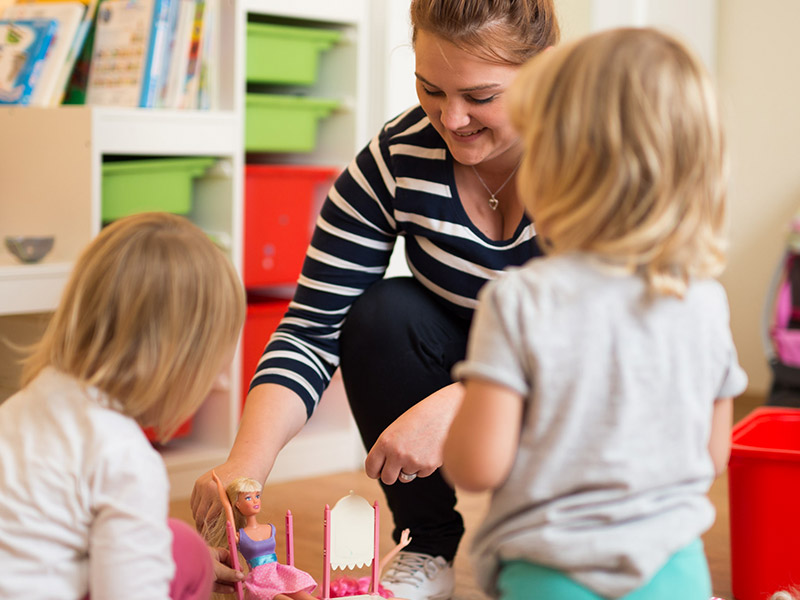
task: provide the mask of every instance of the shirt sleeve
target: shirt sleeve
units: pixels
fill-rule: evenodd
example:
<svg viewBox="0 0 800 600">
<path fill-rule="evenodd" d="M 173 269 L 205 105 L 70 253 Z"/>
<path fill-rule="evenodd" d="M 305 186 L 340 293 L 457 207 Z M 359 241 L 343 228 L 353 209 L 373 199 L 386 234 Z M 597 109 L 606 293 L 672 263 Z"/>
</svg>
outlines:
<svg viewBox="0 0 800 600">
<path fill-rule="evenodd" d="M 167 522 L 169 486 L 165 467 L 159 455 L 146 442 L 143 435 L 141 448 L 121 444 L 103 453 L 95 467 L 91 483 L 94 516 L 90 530 L 89 551 L 89 577 L 90 593 L 93 598 L 113 598 L 117 600 L 156 600 L 169 598 L 169 587 L 174 574 L 174 565 L 172 557 L 172 536 Z"/>
<path fill-rule="evenodd" d="M 250 385 L 251 388 L 264 383 L 278 383 L 294 391 L 303 399 L 309 418 L 339 363 L 339 331 L 352 304 L 371 284 L 382 278 L 388 265 L 397 235 L 392 210 L 395 186 L 385 130 L 363 149 L 337 180 L 325 200 L 307 253 L 294 297 L 285 316 L 266 347 Z"/>
<path fill-rule="evenodd" d="M 466 359 L 454 366 L 453 375 L 455 379 L 480 378 L 505 386 L 527 397 L 531 385 L 530 377 L 524 368 L 523 357 L 527 351 L 521 342 L 521 324 L 517 322 L 515 305 L 518 299 L 502 276 L 500 279 L 487 283 L 478 296 L 479 303 L 470 332 Z"/>
</svg>

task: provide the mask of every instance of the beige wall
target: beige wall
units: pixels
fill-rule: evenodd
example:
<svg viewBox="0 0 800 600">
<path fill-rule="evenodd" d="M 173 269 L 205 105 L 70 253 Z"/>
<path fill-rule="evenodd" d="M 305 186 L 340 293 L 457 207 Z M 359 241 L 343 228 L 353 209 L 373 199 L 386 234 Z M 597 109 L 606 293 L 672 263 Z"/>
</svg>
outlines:
<svg viewBox="0 0 800 600">
<path fill-rule="evenodd" d="M 768 389 L 771 379 L 761 340 L 761 312 L 770 277 L 783 249 L 788 220 L 800 206 L 800 43 L 797 38 L 797 25 L 800 21 L 800 3 L 796 0 L 762 0 L 755 9 L 752 0 L 720 0 L 719 7 L 718 47 L 718 76 L 720 92 L 727 111 L 732 168 L 730 195 L 731 217 L 731 247 L 729 267 L 722 279 L 730 298 L 733 332 L 742 363 L 751 378 L 750 393 L 762 393 Z"/>
<path fill-rule="evenodd" d="M 730 218 L 731 245 L 729 265 L 721 280 L 729 294 L 733 334 L 742 364 L 750 377 L 749 394 L 765 394 L 769 387 L 771 378 L 761 338 L 761 316 L 772 273 L 783 249 L 789 220 L 800 207 L 800 43 L 797 39 L 797 25 L 800 21 L 800 0 L 762 0 L 755 9 L 752 0 L 719 0 L 717 4 L 717 55 L 716 76 L 727 124 L 731 155 Z M 565 40 L 591 31 L 592 0 L 556 0 Z"/>
</svg>

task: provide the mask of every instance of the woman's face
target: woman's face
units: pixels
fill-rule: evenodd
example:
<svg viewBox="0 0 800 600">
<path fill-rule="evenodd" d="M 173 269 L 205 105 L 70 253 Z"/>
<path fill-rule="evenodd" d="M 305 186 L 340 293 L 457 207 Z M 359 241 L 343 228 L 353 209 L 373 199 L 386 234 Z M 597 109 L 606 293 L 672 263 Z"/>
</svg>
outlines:
<svg viewBox="0 0 800 600">
<path fill-rule="evenodd" d="M 261 492 L 239 492 L 237 501 L 235 505 L 242 515 L 246 517 L 254 515 L 259 513 L 261 506 Z"/>
<path fill-rule="evenodd" d="M 425 30 L 419 30 L 415 41 L 417 92 L 420 102 L 432 124 L 442 137 L 456 161 L 465 165 L 474 165 L 495 158 L 512 149 L 518 154 L 518 134 L 511 125 L 505 111 L 505 93 L 518 71 L 518 66 L 495 64 L 477 57 L 458 48 L 451 43 Z"/>
</svg>

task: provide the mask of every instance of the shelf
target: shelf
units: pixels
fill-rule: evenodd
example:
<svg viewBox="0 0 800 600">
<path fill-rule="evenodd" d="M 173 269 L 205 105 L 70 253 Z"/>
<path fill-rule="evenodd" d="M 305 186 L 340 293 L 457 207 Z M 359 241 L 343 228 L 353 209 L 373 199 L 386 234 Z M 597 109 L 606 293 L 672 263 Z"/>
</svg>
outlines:
<svg viewBox="0 0 800 600">
<path fill-rule="evenodd" d="M 5 256 L 0 259 L 0 315 L 26 314 L 52 311 L 57 304 L 73 264 L 68 262 L 43 263 L 31 265 L 17 264 L 10 264 L 13 259 L 9 256 L 7 261 Z"/>
<path fill-rule="evenodd" d="M 278 3 L 273 0 L 244 0 L 243 5 L 244 11 L 248 13 L 261 14 L 277 17 L 315 21 L 321 21 L 333 23 L 357 23 L 365 21 L 367 6 L 365 0 L 337 0 L 333 3 L 329 0 L 306 0 L 299 2 Z"/>
<path fill-rule="evenodd" d="M 84 107 L 84 110 L 91 110 L 95 143 L 98 152 L 102 154 L 140 154 L 151 155 L 156 147 L 158 154 L 188 156 L 199 155 L 232 156 L 242 147 L 239 118 L 233 111 L 205 111 L 138 109 L 122 109 L 102 107 Z"/>
</svg>

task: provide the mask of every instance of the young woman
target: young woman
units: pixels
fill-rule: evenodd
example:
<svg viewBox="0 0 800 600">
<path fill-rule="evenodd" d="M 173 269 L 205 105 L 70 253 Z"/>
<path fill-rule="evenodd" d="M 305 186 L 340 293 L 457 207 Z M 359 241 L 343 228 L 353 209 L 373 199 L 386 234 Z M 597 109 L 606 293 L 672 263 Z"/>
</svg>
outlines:
<svg viewBox="0 0 800 600">
<path fill-rule="evenodd" d="M 505 112 L 505 93 L 522 63 L 559 40 L 552 0 L 414 0 L 411 7 L 419 103 L 387 124 L 350 165 L 330 191 L 317 224 L 292 305 L 266 349 L 253 379 L 237 438 L 226 463 L 214 469 L 226 484 L 243 474 L 264 482 L 279 451 L 304 425 L 336 368 L 341 366 L 348 399 L 368 453 L 365 472 L 382 483 L 395 523 L 395 542 L 406 527 L 413 532 L 413 540 L 389 568 L 384 584 L 398 596 L 414 600 L 449 597 L 453 587 L 452 562 L 464 529 L 453 490 L 439 475 L 444 437 L 462 396 L 462 386 L 451 379 L 450 368 L 464 357 L 468 329 L 479 289 L 509 265 L 518 265 L 539 254 L 534 229 L 518 201 L 514 183 L 521 156 L 520 141 Z M 196 482 L 191 505 L 199 528 L 209 512 L 219 510 L 216 490 L 209 472 Z M 382 280 L 396 237 L 405 235 L 407 260 L 413 277 Z"/>
</svg>

